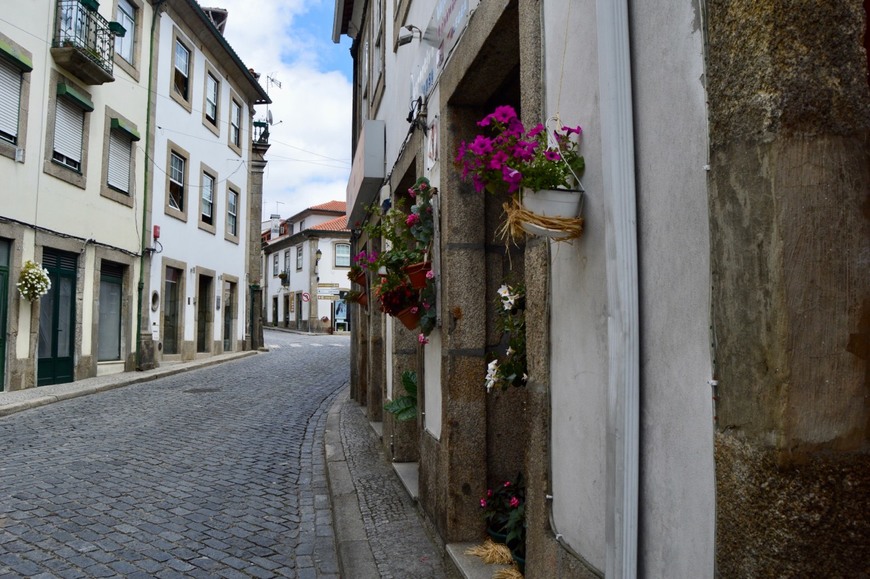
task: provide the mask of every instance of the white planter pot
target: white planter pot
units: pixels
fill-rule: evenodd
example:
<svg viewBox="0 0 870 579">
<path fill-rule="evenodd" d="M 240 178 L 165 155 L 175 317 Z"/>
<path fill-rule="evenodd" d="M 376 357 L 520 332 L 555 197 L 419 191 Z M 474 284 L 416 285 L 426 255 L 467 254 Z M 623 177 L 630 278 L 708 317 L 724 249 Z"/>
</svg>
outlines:
<svg viewBox="0 0 870 579">
<path fill-rule="evenodd" d="M 523 189 L 522 204 L 525 209 L 540 216 L 551 217 L 575 218 L 580 214 L 583 191 L 575 190 L 547 190 L 533 191 L 529 189 Z"/>
</svg>

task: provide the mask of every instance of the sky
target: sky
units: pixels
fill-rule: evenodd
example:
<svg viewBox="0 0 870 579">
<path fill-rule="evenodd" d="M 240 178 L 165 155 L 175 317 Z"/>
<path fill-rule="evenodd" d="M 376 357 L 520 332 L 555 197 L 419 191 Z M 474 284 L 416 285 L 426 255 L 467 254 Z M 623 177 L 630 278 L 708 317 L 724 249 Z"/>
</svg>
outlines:
<svg viewBox="0 0 870 579">
<path fill-rule="evenodd" d="M 261 73 L 260 82 L 274 103 L 268 107 L 273 117 L 263 192 L 263 220 L 275 212 L 285 219 L 311 206 L 334 200 L 344 201 L 351 164 L 351 121 L 352 109 L 350 40 L 344 35 L 340 44 L 332 43 L 334 0 L 199 0 L 202 6 L 228 9 L 225 37 L 247 67 Z M 266 106 L 256 106 L 255 120 L 265 120 Z M 267 81 L 268 76 L 278 83 Z"/>
</svg>

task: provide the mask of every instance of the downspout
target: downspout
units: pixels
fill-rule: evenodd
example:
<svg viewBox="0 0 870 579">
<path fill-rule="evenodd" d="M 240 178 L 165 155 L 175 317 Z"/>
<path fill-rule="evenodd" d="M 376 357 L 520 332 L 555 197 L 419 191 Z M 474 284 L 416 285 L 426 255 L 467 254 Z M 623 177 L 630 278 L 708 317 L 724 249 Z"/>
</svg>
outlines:
<svg viewBox="0 0 870 579">
<path fill-rule="evenodd" d="M 600 107 L 602 134 L 602 173 L 607 202 L 606 237 L 609 371 L 607 404 L 606 469 L 606 577 L 632 578 L 638 576 L 639 421 L 639 323 L 636 195 L 629 15 L 628 0 L 596 0 L 598 39 Z"/>
<path fill-rule="evenodd" d="M 160 9 L 166 0 L 156 0 L 153 5 L 150 36 L 148 80 L 148 91 L 146 117 L 145 158 L 143 196 L 142 237 L 142 245 L 140 253 L 140 272 L 137 290 L 137 320 L 136 343 L 136 369 L 141 371 L 141 338 L 145 265 L 145 257 L 150 248 L 148 243 L 147 222 L 149 195 L 149 187 L 152 163 L 150 159 L 152 114 L 153 98 L 154 93 L 152 85 L 154 74 L 154 35 L 159 16 Z"/>
</svg>

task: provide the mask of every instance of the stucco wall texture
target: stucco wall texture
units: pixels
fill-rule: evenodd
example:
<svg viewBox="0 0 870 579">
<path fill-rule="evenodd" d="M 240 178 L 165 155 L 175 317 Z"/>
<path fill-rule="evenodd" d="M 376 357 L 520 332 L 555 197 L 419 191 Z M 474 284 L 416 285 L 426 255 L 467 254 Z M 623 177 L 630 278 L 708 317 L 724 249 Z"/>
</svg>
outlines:
<svg viewBox="0 0 870 579">
<path fill-rule="evenodd" d="M 708 3 L 708 80 L 711 151 L 710 200 L 713 329 L 718 387 L 716 451 L 717 501 L 717 572 L 724 577 L 813 576 L 838 577 L 862 576 L 870 571 L 870 529 L 866 513 L 870 490 L 870 414 L 866 348 L 870 277 L 867 240 L 870 236 L 870 98 L 864 49 L 865 11 L 862 0 L 756 2 L 715 0 Z"/>
</svg>

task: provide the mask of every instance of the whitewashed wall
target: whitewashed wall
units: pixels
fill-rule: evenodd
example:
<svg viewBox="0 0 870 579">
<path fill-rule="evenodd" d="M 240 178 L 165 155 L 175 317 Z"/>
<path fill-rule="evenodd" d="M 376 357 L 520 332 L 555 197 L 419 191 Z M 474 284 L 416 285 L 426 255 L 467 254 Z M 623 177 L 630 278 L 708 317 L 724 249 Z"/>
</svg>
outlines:
<svg viewBox="0 0 870 579">
<path fill-rule="evenodd" d="M 631 13 L 638 209 L 641 319 L 641 409 L 639 565 L 649 577 L 712 577 L 714 501 L 710 396 L 710 358 L 708 349 L 709 277 L 706 182 L 704 178 L 706 121 L 704 104 L 702 38 L 694 5 L 689 1 L 672 1 L 635 8 Z M 608 359 L 606 268 L 606 195 L 602 183 L 601 127 L 598 105 L 598 67 L 595 1 L 546 0 L 544 7 L 546 105 L 549 113 L 559 113 L 565 124 L 581 124 L 584 129 L 586 232 L 577 243 L 552 245 L 551 377 L 553 422 L 552 442 L 553 521 L 567 543 L 597 568 L 604 570 L 607 545 L 605 540 L 606 438 Z"/>
</svg>

